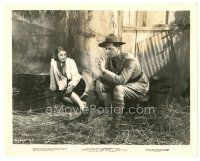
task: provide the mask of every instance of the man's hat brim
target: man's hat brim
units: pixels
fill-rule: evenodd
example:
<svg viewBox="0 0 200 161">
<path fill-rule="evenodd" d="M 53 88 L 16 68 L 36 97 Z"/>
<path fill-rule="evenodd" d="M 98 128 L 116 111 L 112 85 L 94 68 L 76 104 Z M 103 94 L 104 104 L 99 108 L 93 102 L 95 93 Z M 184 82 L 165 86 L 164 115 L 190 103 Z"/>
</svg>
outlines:
<svg viewBox="0 0 200 161">
<path fill-rule="evenodd" d="M 115 45 L 123 45 L 127 43 L 123 42 L 105 42 L 105 41 L 101 43 L 100 42 L 98 46 L 100 47 L 104 47 L 108 44 L 113 43 Z"/>
</svg>

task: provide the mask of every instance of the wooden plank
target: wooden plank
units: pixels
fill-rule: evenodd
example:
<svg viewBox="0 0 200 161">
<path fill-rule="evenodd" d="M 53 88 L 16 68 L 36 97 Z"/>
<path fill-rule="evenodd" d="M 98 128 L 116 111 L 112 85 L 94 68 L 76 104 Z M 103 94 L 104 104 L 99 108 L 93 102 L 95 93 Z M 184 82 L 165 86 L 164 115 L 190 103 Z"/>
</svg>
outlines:
<svg viewBox="0 0 200 161">
<path fill-rule="evenodd" d="M 123 31 L 125 32 L 129 32 L 137 30 L 138 31 L 164 31 L 173 30 L 177 30 L 178 28 L 178 26 L 173 26 L 171 27 L 167 25 L 161 25 L 163 26 L 159 26 L 147 27 L 123 27 Z"/>
<path fill-rule="evenodd" d="M 152 13 L 152 16 L 150 20 L 151 22 L 151 26 L 156 25 L 165 24 L 166 20 L 166 11 L 155 11 L 150 13 Z"/>
<path fill-rule="evenodd" d="M 135 25 L 136 27 L 137 17 L 137 11 L 130 11 L 130 26 L 134 27 Z"/>
<path fill-rule="evenodd" d="M 165 24 L 168 24 L 169 16 L 169 11 L 166 11 L 166 15 Z"/>
<path fill-rule="evenodd" d="M 146 26 L 146 22 L 144 21 L 146 21 L 145 17 L 146 11 L 138 11 L 137 25 L 138 27 L 142 27 Z"/>
<path fill-rule="evenodd" d="M 129 23 L 130 25 L 129 21 L 130 19 L 129 14 L 130 16 L 130 11 L 124 11 L 123 14 L 123 26 L 130 26 Z"/>
<path fill-rule="evenodd" d="M 123 26 L 123 16 L 124 12 L 122 11 L 118 11 L 118 25 L 119 23 L 118 30 L 118 35 L 122 40 Z"/>
</svg>

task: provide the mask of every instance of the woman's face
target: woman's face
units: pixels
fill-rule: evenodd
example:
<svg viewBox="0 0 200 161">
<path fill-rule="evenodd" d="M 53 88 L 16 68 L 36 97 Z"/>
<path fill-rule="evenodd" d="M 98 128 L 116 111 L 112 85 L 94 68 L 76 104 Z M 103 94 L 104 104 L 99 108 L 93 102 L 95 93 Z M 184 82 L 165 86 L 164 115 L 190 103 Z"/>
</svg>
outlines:
<svg viewBox="0 0 200 161">
<path fill-rule="evenodd" d="M 67 57 L 67 55 L 66 51 L 60 51 L 58 54 L 58 60 L 61 62 L 65 62 Z"/>
<path fill-rule="evenodd" d="M 107 44 L 105 48 L 106 53 L 108 57 L 113 57 L 117 56 L 120 52 L 120 50 L 111 43 L 109 44 Z"/>
</svg>

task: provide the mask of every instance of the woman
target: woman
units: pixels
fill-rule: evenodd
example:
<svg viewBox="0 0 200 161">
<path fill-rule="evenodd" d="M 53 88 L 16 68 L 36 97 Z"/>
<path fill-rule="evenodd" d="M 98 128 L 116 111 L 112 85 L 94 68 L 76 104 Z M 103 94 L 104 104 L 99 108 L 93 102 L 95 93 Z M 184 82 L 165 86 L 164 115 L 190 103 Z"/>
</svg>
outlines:
<svg viewBox="0 0 200 161">
<path fill-rule="evenodd" d="M 58 93 L 58 97 L 69 103 L 75 103 L 79 106 L 82 111 L 86 108 L 86 102 L 82 101 L 76 92 L 76 88 L 80 81 L 82 77 L 78 72 L 78 70 L 76 64 L 74 60 L 67 57 L 67 53 L 66 52 L 62 47 L 59 47 L 55 49 L 55 58 L 53 58 L 51 59 L 50 78 L 50 90 Z"/>
</svg>

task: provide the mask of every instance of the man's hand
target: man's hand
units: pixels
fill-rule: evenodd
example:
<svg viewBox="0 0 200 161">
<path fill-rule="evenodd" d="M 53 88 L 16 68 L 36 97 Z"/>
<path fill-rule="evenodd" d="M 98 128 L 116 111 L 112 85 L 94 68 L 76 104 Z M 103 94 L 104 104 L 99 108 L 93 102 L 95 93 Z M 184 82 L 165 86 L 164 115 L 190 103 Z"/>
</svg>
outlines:
<svg viewBox="0 0 200 161">
<path fill-rule="evenodd" d="M 67 88 L 66 93 L 67 94 L 71 93 L 74 88 L 74 86 L 73 85 L 69 85 Z"/>
<path fill-rule="evenodd" d="M 105 63 L 105 58 L 100 59 L 98 62 L 99 68 L 103 73 L 105 70 L 105 65 L 106 61 Z"/>
</svg>

